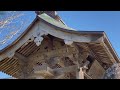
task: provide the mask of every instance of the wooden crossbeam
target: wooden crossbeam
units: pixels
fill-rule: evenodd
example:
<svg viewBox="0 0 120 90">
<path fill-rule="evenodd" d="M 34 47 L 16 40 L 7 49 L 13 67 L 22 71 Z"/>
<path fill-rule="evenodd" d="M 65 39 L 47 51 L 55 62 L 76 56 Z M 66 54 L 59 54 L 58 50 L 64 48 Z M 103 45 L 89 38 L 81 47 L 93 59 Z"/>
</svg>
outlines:
<svg viewBox="0 0 120 90">
<path fill-rule="evenodd" d="M 28 61 L 28 58 L 24 56 L 17 52 L 16 51 L 14 56 L 17 58 L 19 58 L 17 59 L 24 62 Z"/>
<path fill-rule="evenodd" d="M 29 61 L 29 59 L 21 54 L 17 52 L 16 51 L 14 57 L 17 58 L 18 58 L 20 66 L 22 70 L 22 73 L 20 73 L 24 75 L 23 76 L 22 78 L 27 78 L 28 76 L 28 71 L 27 73 L 28 68 L 27 65 L 28 65 L 27 61 Z"/>
<path fill-rule="evenodd" d="M 92 79 L 92 77 L 91 77 L 86 73 L 84 72 L 85 77 L 87 77 L 87 79 Z"/>
<path fill-rule="evenodd" d="M 43 76 L 54 76 L 53 73 L 54 73 L 52 69 L 48 67 L 46 63 L 44 63 L 40 66 L 35 66 L 34 68 L 34 72 L 35 74 L 39 74 Z"/>
<path fill-rule="evenodd" d="M 60 68 L 52 69 L 47 66 L 47 64 L 42 64 L 44 65 L 34 67 L 34 72 L 43 76 L 53 76 L 54 79 L 59 79 L 64 77 L 65 73 L 76 72 L 76 78 L 79 79 L 84 79 L 84 75 L 87 76 L 89 75 L 84 74 L 83 68 L 85 67 L 80 67 L 80 70 L 79 71 L 77 70 L 78 66 L 77 65 L 67 66 L 69 67 L 64 67 Z"/>
<path fill-rule="evenodd" d="M 72 72 L 77 70 L 77 65 L 73 65 L 73 66 L 64 67 L 55 69 L 53 69 L 53 72 L 57 74 L 60 74 Z"/>
<path fill-rule="evenodd" d="M 62 67 L 62 68 L 52 69 L 47 66 L 47 65 L 36 66 L 36 67 L 34 67 L 34 72 L 35 74 L 40 74 L 44 76 L 45 75 L 46 76 L 50 75 L 50 76 L 58 76 L 58 77 L 55 78 L 60 78 L 64 73 L 69 73 L 69 72 L 72 72 L 77 70 L 77 65 L 69 66 L 69 67 Z M 59 76 L 60 74 L 61 76 Z M 45 75 L 46 74 L 46 75 Z"/>
</svg>

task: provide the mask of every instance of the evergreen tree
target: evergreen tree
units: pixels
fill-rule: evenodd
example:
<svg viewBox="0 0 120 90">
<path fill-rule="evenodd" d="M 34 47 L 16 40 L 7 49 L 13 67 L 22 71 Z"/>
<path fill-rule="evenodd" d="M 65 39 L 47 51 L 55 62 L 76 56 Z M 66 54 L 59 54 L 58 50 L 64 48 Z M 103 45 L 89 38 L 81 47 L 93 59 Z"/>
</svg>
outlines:
<svg viewBox="0 0 120 90">
<path fill-rule="evenodd" d="M 114 64 L 109 68 L 107 69 L 104 75 L 103 79 L 120 79 L 120 63 L 116 63 Z"/>
</svg>

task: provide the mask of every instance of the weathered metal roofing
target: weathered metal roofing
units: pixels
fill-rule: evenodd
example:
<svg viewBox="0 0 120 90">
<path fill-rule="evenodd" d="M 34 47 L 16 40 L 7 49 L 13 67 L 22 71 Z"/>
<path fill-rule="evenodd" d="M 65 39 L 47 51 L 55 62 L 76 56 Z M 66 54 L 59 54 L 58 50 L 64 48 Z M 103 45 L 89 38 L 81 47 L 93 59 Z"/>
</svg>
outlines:
<svg viewBox="0 0 120 90">
<path fill-rule="evenodd" d="M 58 27 L 63 28 L 70 30 L 76 30 L 74 29 L 73 29 L 67 26 L 61 22 L 56 20 L 49 16 L 45 13 L 42 14 L 37 16 L 39 16 L 39 17 L 47 22 L 48 22 Z"/>
<path fill-rule="evenodd" d="M 46 23 L 52 27 L 53 27 L 58 30 L 60 30 L 66 32 L 78 34 L 80 35 L 80 34 L 84 35 L 85 34 L 89 34 L 94 35 L 92 34 L 96 35 L 94 34 L 99 35 L 101 35 L 99 34 L 103 35 L 104 31 L 89 31 L 77 30 L 69 27 L 63 23 L 56 20 L 49 16 L 45 13 L 44 13 L 40 15 L 38 15 L 38 19 L 41 20 Z"/>
</svg>

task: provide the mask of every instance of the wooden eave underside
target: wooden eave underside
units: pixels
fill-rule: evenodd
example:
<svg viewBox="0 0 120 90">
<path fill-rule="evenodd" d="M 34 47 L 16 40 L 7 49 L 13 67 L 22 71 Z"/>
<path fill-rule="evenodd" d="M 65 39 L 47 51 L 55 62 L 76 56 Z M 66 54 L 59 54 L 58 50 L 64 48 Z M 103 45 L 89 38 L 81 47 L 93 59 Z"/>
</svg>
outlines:
<svg viewBox="0 0 120 90">
<path fill-rule="evenodd" d="M 16 74 L 21 70 L 18 62 L 20 61 L 15 57 L 12 58 L 10 59 L 11 58 L 6 58 L 0 62 L 0 69 L 1 71 L 6 73 L 14 77 L 18 78 L 20 77 Z M 112 59 L 106 52 L 103 46 L 98 44 L 87 44 L 87 46 L 91 49 L 89 50 L 93 50 L 92 51 L 95 55 L 96 56 L 96 60 L 98 60 L 101 65 L 104 63 L 108 64 L 108 68 L 110 64 L 111 66 L 113 63 L 113 62 L 109 60 Z M 28 57 L 33 54 L 37 52 L 40 48 L 39 46 L 38 48 L 34 42 L 31 42 L 23 48 L 19 48 L 16 52 L 20 54 L 25 57 Z"/>
<path fill-rule="evenodd" d="M 90 42 L 76 42 L 79 43 L 85 43 L 90 49 L 94 54 L 95 55 L 97 60 L 100 62 L 107 63 L 107 64 L 111 64 L 115 62 L 119 62 L 119 59 L 116 54 L 114 50 L 111 46 L 110 42 L 108 41 L 107 37 L 103 36 L 105 35 L 104 32 L 100 31 L 102 32 L 96 31 L 75 31 L 69 30 L 59 27 L 56 26 L 51 24 L 51 23 L 44 21 L 46 20 L 42 20 L 42 19 L 37 17 L 34 21 L 22 35 L 10 45 L 4 49 L 0 51 L 0 57 L 4 57 L 5 58 L 0 61 L 0 71 L 1 71 L 10 75 L 17 78 L 20 77 L 16 74 L 20 71 L 19 62 L 18 64 L 18 59 L 14 57 L 10 58 L 7 58 L 9 57 L 2 55 L 7 52 L 8 52 L 14 48 L 14 46 L 18 44 L 18 42 L 22 41 L 25 37 L 30 31 L 31 30 L 33 25 L 34 25 L 38 22 L 40 21 L 44 23 L 53 28 L 53 30 L 55 30 L 59 32 L 60 31 L 64 33 L 64 32 L 66 33 L 73 34 L 79 36 L 91 36 L 92 38 L 96 37 L 97 38 L 101 38 L 102 36 L 103 40 L 97 41 L 97 39 L 93 40 L 93 43 L 92 41 Z M 15 51 L 18 53 L 19 53 L 24 56 L 27 57 L 36 52 L 41 48 L 39 46 L 38 48 L 34 42 L 31 42 L 23 48 L 21 48 L 22 44 L 17 48 L 16 49 Z M 55 37 L 57 37 L 56 35 Z M 23 43 L 25 43 L 24 41 Z M 107 50 L 106 48 L 107 46 Z"/>
</svg>

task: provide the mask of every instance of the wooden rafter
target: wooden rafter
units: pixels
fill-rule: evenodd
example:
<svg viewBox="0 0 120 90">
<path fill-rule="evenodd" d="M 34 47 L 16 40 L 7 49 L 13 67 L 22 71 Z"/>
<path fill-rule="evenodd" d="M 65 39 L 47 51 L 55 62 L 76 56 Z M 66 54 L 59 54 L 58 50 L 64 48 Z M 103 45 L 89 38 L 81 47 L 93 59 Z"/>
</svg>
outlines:
<svg viewBox="0 0 120 90">
<path fill-rule="evenodd" d="M 104 42 L 100 44 L 104 46 L 103 47 L 106 52 L 109 56 L 111 61 L 114 63 L 116 62 L 116 61 L 111 53 L 109 49 Z"/>
<path fill-rule="evenodd" d="M 20 61 L 24 62 L 28 61 L 28 58 L 17 52 L 16 51 L 14 57 L 18 58 L 18 60 L 22 60 Z"/>
</svg>

